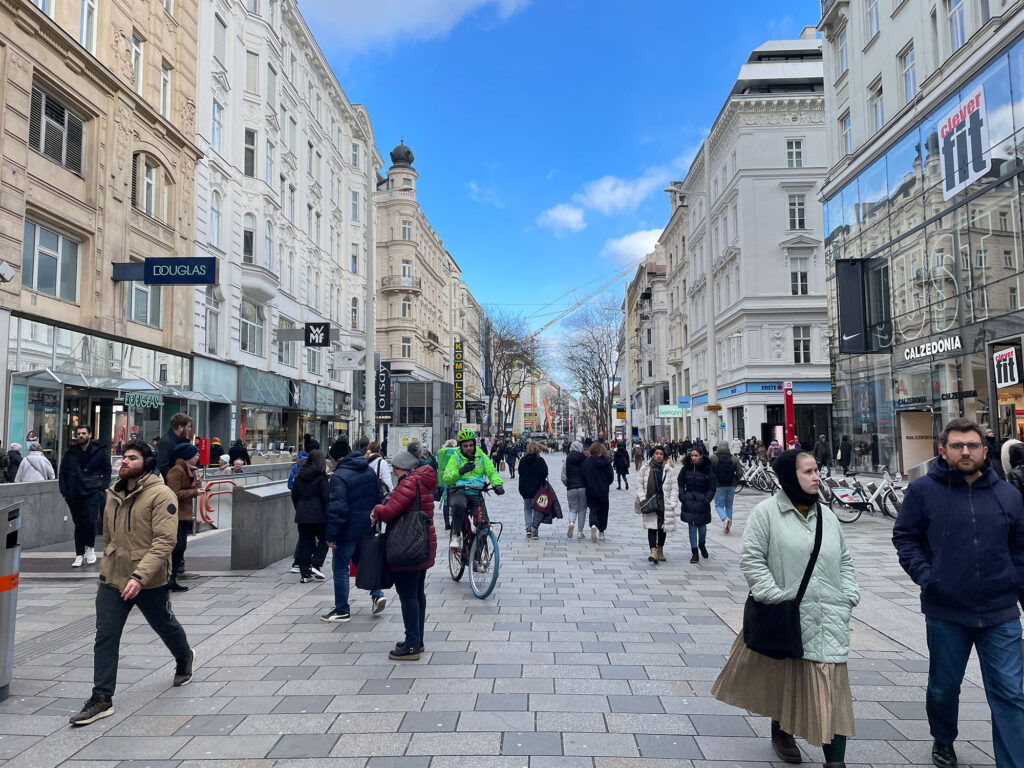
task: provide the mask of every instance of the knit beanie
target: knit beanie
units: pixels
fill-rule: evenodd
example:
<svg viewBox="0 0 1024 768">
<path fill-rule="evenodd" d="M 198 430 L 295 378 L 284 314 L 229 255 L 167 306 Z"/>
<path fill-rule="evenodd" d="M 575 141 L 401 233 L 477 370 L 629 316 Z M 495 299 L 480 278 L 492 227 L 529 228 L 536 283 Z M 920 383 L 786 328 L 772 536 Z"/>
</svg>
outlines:
<svg viewBox="0 0 1024 768">
<path fill-rule="evenodd" d="M 176 446 L 174 450 L 176 457 L 187 461 L 200 452 L 194 444 L 188 442 L 184 442 Z"/>
<path fill-rule="evenodd" d="M 400 451 L 396 454 L 391 463 L 394 469 L 405 471 L 411 471 L 415 469 L 419 466 L 419 459 L 412 453 L 408 451 Z"/>
</svg>

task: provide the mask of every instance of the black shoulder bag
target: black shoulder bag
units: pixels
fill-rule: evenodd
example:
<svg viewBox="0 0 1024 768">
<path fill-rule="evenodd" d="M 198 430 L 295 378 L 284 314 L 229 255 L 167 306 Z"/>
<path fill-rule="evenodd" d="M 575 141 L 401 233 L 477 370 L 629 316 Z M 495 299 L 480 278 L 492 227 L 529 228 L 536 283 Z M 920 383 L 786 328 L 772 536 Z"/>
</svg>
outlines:
<svg viewBox="0 0 1024 768">
<path fill-rule="evenodd" d="M 814 547 L 795 598 L 779 603 L 761 603 L 755 600 L 752 594 L 748 594 L 744 610 L 743 623 L 744 642 L 751 651 L 776 659 L 800 659 L 804 653 L 802 642 L 799 607 L 807 588 L 820 551 L 822 539 L 822 512 L 819 504 L 816 512 L 817 520 Z"/>
<path fill-rule="evenodd" d="M 394 568 L 413 567 L 422 565 L 430 559 L 430 521 L 422 511 L 420 481 L 416 480 L 415 503 L 399 517 L 387 525 L 386 534 L 386 554 L 389 567 Z"/>
</svg>

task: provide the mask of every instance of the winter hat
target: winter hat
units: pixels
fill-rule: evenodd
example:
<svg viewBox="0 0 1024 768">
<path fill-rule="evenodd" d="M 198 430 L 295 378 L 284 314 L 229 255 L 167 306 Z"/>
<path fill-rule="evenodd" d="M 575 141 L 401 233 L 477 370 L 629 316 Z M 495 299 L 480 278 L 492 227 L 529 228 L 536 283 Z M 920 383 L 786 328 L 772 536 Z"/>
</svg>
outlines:
<svg viewBox="0 0 1024 768">
<path fill-rule="evenodd" d="M 338 461 L 351 452 L 351 448 L 346 438 L 340 437 L 332 444 L 328 452 L 329 456 L 335 461 Z"/>
<path fill-rule="evenodd" d="M 780 453 L 773 463 L 772 467 L 778 478 L 783 491 L 794 505 L 806 506 L 815 504 L 818 499 L 817 494 L 810 494 L 803 490 L 797 477 L 797 456 L 808 453 L 799 449 L 789 449 Z"/>
<path fill-rule="evenodd" d="M 220 464 L 223 465 L 227 465 L 230 461 L 230 457 L 226 454 L 222 454 L 219 459 Z"/>
<path fill-rule="evenodd" d="M 581 442 L 575 439 L 570 446 L 570 452 L 574 451 L 582 453 L 583 451 L 583 446 Z"/>
<path fill-rule="evenodd" d="M 400 470 L 408 472 L 416 469 L 419 465 L 419 459 L 412 453 L 408 451 L 400 451 L 392 460 L 392 465 L 394 469 Z"/>
<path fill-rule="evenodd" d="M 422 459 L 423 449 L 421 444 L 419 441 L 413 440 L 408 444 L 407 448 L 408 452 L 414 455 L 418 459 Z"/>
<path fill-rule="evenodd" d="M 997 457 L 989 456 L 989 460 L 993 462 L 1001 460 L 1005 472 L 1009 473 L 1011 469 L 1024 464 L 1024 443 L 1015 439 L 1004 441 L 1001 451 L 1001 457 Z"/>
<path fill-rule="evenodd" d="M 365 436 L 360 437 L 356 445 L 356 450 L 362 453 L 366 452 L 370 443 L 370 439 Z"/>
<path fill-rule="evenodd" d="M 185 442 L 176 446 L 174 450 L 176 457 L 187 461 L 200 452 L 197 447 L 191 443 Z"/>
<path fill-rule="evenodd" d="M 212 444 L 220 445 L 221 442 L 219 437 L 215 437 L 213 438 L 212 439 Z"/>
</svg>

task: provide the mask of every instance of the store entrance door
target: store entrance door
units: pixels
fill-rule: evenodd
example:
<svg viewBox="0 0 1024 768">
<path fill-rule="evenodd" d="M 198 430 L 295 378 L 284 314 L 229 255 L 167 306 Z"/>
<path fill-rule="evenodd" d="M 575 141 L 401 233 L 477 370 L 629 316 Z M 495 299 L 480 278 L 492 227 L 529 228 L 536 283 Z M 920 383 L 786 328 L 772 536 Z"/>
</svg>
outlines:
<svg viewBox="0 0 1024 768">
<path fill-rule="evenodd" d="M 109 448 L 113 437 L 113 396 L 95 396 L 78 394 L 68 390 L 65 400 L 62 429 L 62 452 L 74 444 L 74 433 L 79 425 L 88 425 L 92 430 L 93 438 Z"/>
</svg>

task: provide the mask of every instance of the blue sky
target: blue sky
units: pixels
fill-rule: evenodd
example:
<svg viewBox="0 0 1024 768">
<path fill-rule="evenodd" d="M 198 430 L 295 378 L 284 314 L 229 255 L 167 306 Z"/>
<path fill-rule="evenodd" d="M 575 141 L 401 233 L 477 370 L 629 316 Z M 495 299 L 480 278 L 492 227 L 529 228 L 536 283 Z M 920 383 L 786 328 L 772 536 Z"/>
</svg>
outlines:
<svg viewBox="0 0 1024 768">
<path fill-rule="evenodd" d="M 300 8 L 351 101 L 368 106 L 378 148 L 389 164 L 388 151 L 403 138 L 415 153 L 420 206 L 463 270 L 465 280 L 482 305 L 505 304 L 527 316 L 534 329 L 571 302 L 566 293 L 576 289 L 580 299 L 650 248 L 669 215 L 665 182 L 683 177 L 690 157 L 708 130 L 749 51 L 767 39 L 796 37 L 803 26 L 816 24 L 821 11 L 818 0 L 703 2 L 682 0 L 300 0 Z"/>
</svg>

